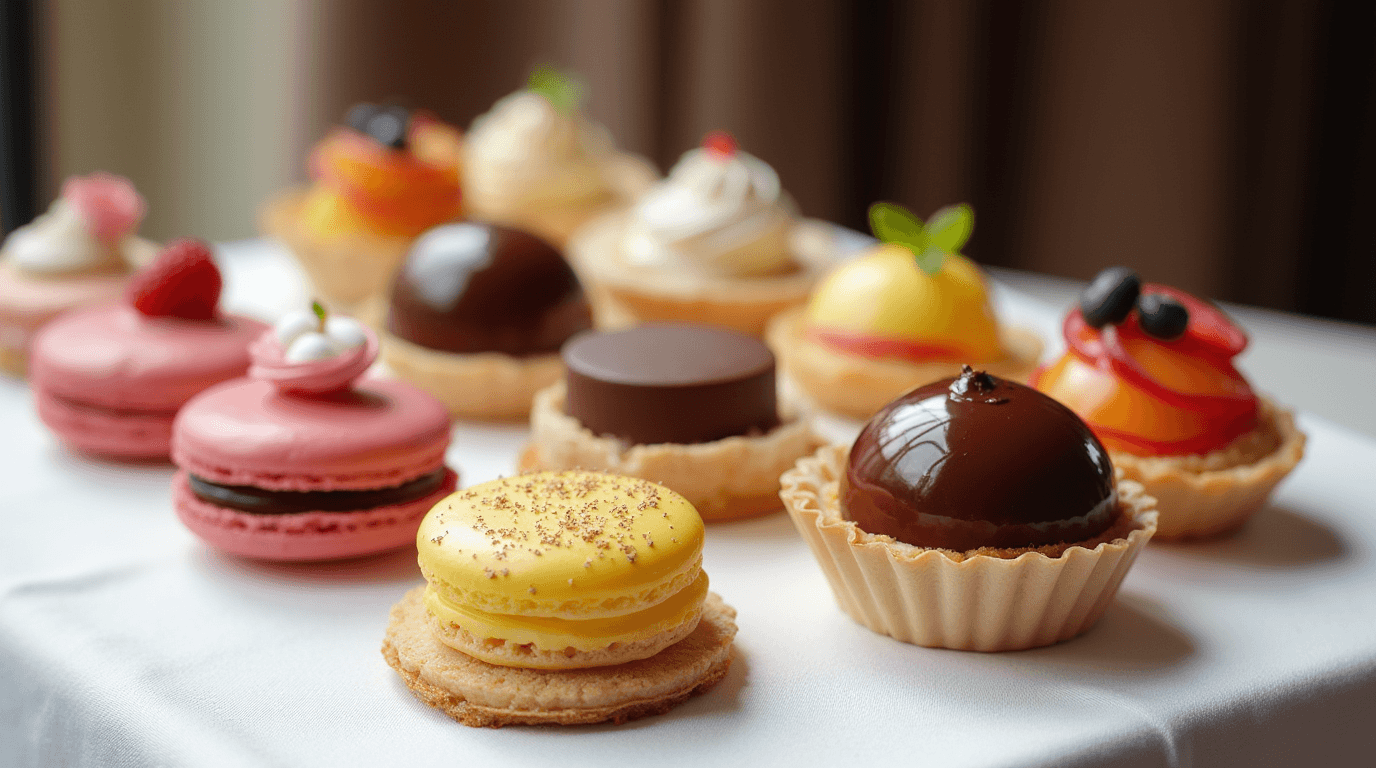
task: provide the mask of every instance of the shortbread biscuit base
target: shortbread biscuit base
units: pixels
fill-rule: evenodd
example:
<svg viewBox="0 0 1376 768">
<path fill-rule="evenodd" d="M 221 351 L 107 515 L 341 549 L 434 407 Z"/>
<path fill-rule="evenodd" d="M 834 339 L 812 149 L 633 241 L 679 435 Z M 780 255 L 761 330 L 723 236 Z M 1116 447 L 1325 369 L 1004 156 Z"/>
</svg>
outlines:
<svg viewBox="0 0 1376 768">
<path fill-rule="evenodd" d="M 470 218 L 524 229 L 540 236 L 560 249 L 565 248 L 572 236 L 588 222 L 609 209 L 623 207 L 638 198 L 660 176 L 653 164 L 643 157 L 630 153 L 618 153 L 604 166 L 609 189 L 603 194 L 575 200 L 539 200 L 523 195 L 500 196 L 471 184 L 465 190 L 465 205 Z"/>
<path fill-rule="evenodd" d="M 521 357 L 495 352 L 461 354 L 423 348 L 385 331 L 381 333 L 382 358 L 396 376 L 415 385 L 440 400 L 453 416 L 494 420 L 521 420 L 528 416 L 536 392 L 558 381 L 563 375 L 563 363 L 557 354 Z"/>
<path fill-rule="evenodd" d="M 1142 457 L 1122 452 L 1110 452 L 1111 461 L 1127 478 L 1143 484 L 1147 494 L 1157 498 L 1160 514 L 1157 540 L 1175 540 L 1210 537 L 1228 533 L 1242 526 L 1265 502 L 1274 489 L 1296 466 L 1303 457 L 1306 437 L 1296 426 L 1293 414 L 1265 398 L 1259 398 L 1259 426 L 1226 447 L 1203 456 Z"/>
<path fill-rule="evenodd" d="M 520 471 L 584 469 L 612 472 L 657 482 L 684 496 L 707 522 L 750 517 L 779 510 L 781 506 L 778 496 L 778 477 L 801 457 L 813 452 L 822 442 L 812 432 L 807 421 L 785 411 L 782 425 L 761 436 L 734 436 L 710 442 L 686 445 L 662 444 L 625 446 L 619 439 L 595 435 L 565 411 L 566 389 L 562 382 L 538 392 L 531 410 L 531 441 L 520 457 Z"/>
<path fill-rule="evenodd" d="M 269 201 L 260 214 L 260 230 L 283 241 L 306 273 L 319 299 L 334 311 L 349 314 L 357 312 L 366 301 L 386 291 L 393 275 L 403 260 L 413 239 L 409 237 L 377 235 L 361 232 L 326 238 L 307 230 L 299 221 L 308 191 L 304 189 L 292 189 Z"/>
<path fill-rule="evenodd" d="M 771 317 L 806 301 L 816 281 L 835 264 L 836 255 L 829 242 L 816 236 L 806 223 L 795 225 L 789 239 L 796 270 L 782 275 L 743 278 L 698 276 L 687 274 L 666 275 L 663 271 L 630 264 L 622 258 L 621 239 L 630 212 L 623 210 L 606 214 L 589 223 L 568 245 L 568 256 L 587 285 L 600 317 L 632 316 L 637 322 L 660 321 L 699 322 L 722 326 L 755 336 L 762 336 Z"/>
<path fill-rule="evenodd" d="M 694 631 L 701 618 L 701 608 L 678 626 L 633 642 L 615 643 L 608 647 L 594 650 L 562 649 L 539 649 L 530 644 L 518 644 L 477 637 L 456 624 L 430 616 L 432 632 L 445 644 L 470 656 L 492 664 L 537 669 L 570 669 L 621 664 L 651 657 L 688 636 Z"/>
<path fill-rule="evenodd" d="M 434 636 L 423 600 L 423 587 L 417 587 L 394 606 L 382 648 L 383 656 L 417 697 L 465 725 L 479 727 L 514 725 L 617 723 L 666 712 L 689 697 L 707 691 L 724 677 L 730 666 L 736 611 L 709 592 L 701 621 L 689 636 L 650 658 L 614 666 L 567 670 L 538 670 L 491 665 L 450 648 Z"/>
<path fill-rule="evenodd" d="M 1103 614 L 1136 557 L 1157 528 L 1155 500 L 1143 494 L 1140 485 L 1124 479 L 1117 482 L 1121 515 L 1110 531 L 1085 542 L 1026 549 L 982 549 L 964 553 L 910 545 L 886 536 L 867 533 L 841 515 L 838 484 L 846 469 L 849 448 L 828 445 L 783 474 L 781 496 L 792 519 L 821 566 L 841 608 L 856 621 L 874 631 L 916 645 L 978 651 L 1009 651 L 1043 646 L 1069 639 L 1089 629 Z"/>
<path fill-rule="evenodd" d="M 1025 328 L 1004 326 L 1000 330 L 1000 339 L 1005 351 L 1002 357 L 992 361 L 928 362 L 920 363 L 871 358 L 832 349 L 807 338 L 805 331 L 805 309 L 800 308 L 778 315 L 769 325 L 766 340 L 777 356 L 783 370 L 802 390 L 810 400 L 825 410 L 859 419 L 867 419 L 898 396 L 916 387 L 941 379 L 959 375 L 963 365 L 968 364 L 1001 378 L 1026 383 L 1035 371 L 1043 348 L 1043 342 L 1035 333 Z"/>
</svg>

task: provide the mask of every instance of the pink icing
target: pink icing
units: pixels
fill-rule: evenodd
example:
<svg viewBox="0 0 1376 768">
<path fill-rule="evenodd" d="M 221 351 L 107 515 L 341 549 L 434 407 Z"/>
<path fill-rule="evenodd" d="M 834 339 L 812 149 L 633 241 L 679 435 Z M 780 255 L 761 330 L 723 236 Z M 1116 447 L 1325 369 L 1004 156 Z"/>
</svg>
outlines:
<svg viewBox="0 0 1376 768">
<path fill-rule="evenodd" d="M 255 515 L 210 504 L 196 497 L 187 483 L 187 471 L 180 472 L 173 480 L 173 504 L 179 519 L 196 535 L 215 548 L 245 557 L 292 561 L 323 560 L 372 554 L 413 544 L 420 522 L 429 509 L 456 488 L 458 476 L 448 469 L 442 488 L 427 497 L 411 502 L 355 512 L 311 512 L 282 515 Z"/>
<path fill-rule="evenodd" d="M 172 411 L 209 386 L 244 375 L 249 366 L 248 344 L 267 328 L 262 322 L 225 314 L 213 320 L 190 320 L 172 317 L 149 317 L 122 303 L 79 310 L 62 316 L 42 328 L 34 339 L 30 377 L 35 388 L 89 407 L 121 410 Z"/>
<path fill-rule="evenodd" d="M 123 177 L 103 172 L 96 172 L 84 177 L 76 176 L 69 177 L 63 184 L 62 195 L 76 210 L 94 236 L 108 243 L 112 243 L 135 231 L 146 212 L 146 202 L 129 180 Z"/>
<path fill-rule="evenodd" d="M 207 390 L 180 410 L 174 427 L 173 460 L 182 468 L 216 484 L 249 485 L 272 490 L 330 490 L 371 489 L 400 484 L 441 467 L 450 437 L 450 424 L 444 406 L 428 394 L 404 382 L 370 379 L 359 381 L 353 389 L 305 397 L 280 391 L 272 382 L 242 378 Z"/>
<path fill-rule="evenodd" d="M 249 370 L 249 377 L 270 382 L 282 391 L 309 394 L 323 394 L 345 389 L 368 369 L 378 354 L 378 341 L 371 329 L 363 327 L 367 340 L 365 344 L 332 358 L 302 362 L 289 362 L 284 359 L 285 350 L 271 329 L 264 333 L 248 348 L 254 362 Z"/>
</svg>

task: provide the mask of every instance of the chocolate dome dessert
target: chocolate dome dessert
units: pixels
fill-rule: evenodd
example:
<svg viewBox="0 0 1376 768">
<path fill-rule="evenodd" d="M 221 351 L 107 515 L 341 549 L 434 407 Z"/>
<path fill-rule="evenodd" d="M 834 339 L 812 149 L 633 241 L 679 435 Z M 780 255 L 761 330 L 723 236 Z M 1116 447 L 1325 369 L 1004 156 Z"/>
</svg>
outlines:
<svg viewBox="0 0 1376 768">
<path fill-rule="evenodd" d="M 497 352 L 518 356 L 553 354 L 573 335 L 592 326 L 591 313 L 576 275 L 557 249 L 529 232 L 494 224 L 463 221 L 434 227 L 417 239 L 393 282 L 387 330 L 397 337 L 425 348 L 455 353 Z"/>
<path fill-rule="evenodd" d="M 1089 540 L 1111 527 L 1117 510 L 1112 466 L 1101 443 L 1074 413 L 1053 399 L 1029 387 L 966 368 L 961 375 L 914 389 L 877 413 L 855 441 L 840 491 L 844 514 L 867 533 L 887 535 L 912 545 L 965 551 L 985 547 L 1014 549 Z"/>
</svg>

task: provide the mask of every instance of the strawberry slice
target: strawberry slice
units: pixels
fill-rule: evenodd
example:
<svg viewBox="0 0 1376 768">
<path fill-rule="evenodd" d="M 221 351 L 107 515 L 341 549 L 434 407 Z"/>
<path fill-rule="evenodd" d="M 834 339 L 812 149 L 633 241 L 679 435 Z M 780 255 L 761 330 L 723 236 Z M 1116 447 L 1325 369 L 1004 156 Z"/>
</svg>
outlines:
<svg viewBox="0 0 1376 768">
<path fill-rule="evenodd" d="M 222 285 L 222 276 L 213 261 L 210 247 L 203 241 L 186 238 L 169 243 L 151 264 L 131 277 L 126 290 L 126 299 L 142 314 L 150 316 L 166 316 L 201 320 L 214 319 Z"/>
</svg>

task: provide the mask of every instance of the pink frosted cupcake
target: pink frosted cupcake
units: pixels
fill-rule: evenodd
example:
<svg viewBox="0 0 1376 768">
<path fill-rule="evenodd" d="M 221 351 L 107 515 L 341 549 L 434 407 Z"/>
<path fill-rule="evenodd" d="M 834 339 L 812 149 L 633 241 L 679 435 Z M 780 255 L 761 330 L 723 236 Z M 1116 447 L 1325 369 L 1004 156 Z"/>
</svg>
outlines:
<svg viewBox="0 0 1376 768">
<path fill-rule="evenodd" d="M 135 235 L 147 207 L 129 180 L 102 172 L 83 177 L 71 177 L 64 183 L 61 196 L 36 220 L 11 232 L 0 251 L 0 369 L 21 377 L 26 371 L 31 343 L 38 329 L 66 310 L 119 299 L 129 273 L 155 256 L 158 246 Z"/>
<path fill-rule="evenodd" d="M 369 330 L 350 318 L 330 317 L 317 303 L 313 311 L 290 314 L 252 345 L 253 364 L 248 377 L 214 387 L 192 400 L 178 416 L 174 429 L 173 458 L 182 470 L 173 481 L 174 506 L 183 523 L 211 546 L 237 555 L 274 560 L 320 560 L 368 554 L 410 545 L 427 510 L 455 489 L 458 475 L 443 464 L 451 430 L 445 406 L 426 393 L 401 381 L 360 378 L 378 354 L 377 340 Z"/>
</svg>

